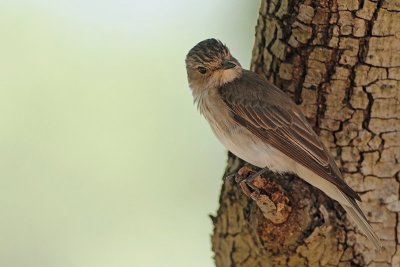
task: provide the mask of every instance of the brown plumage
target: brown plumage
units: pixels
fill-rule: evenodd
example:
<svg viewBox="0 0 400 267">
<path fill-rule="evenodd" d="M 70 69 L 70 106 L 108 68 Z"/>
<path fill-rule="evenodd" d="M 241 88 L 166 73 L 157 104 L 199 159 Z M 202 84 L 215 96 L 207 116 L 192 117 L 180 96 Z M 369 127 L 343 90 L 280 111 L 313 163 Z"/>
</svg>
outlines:
<svg viewBox="0 0 400 267">
<path fill-rule="evenodd" d="M 286 94 L 275 86 L 262 79 L 256 74 L 252 72 L 244 70 L 242 76 L 233 82 L 222 85 L 219 89 L 222 98 L 230 109 L 235 120 L 265 142 L 282 152 L 287 156 L 301 164 L 340 188 L 348 196 L 361 201 L 360 197 L 345 183 L 335 163 L 319 139 L 298 107 L 290 100 Z M 247 94 L 240 94 L 241 88 L 251 88 Z"/>
<path fill-rule="evenodd" d="M 379 248 L 380 242 L 357 203 L 361 198 L 345 183 L 337 166 L 300 110 L 287 95 L 272 84 L 251 71 L 243 70 L 238 62 L 220 41 L 213 39 L 208 39 L 200 43 L 190 50 L 186 58 L 186 66 L 188 74 L 188 80 L 195 100 L 201 113 L 205 116 L 218 139 L 233 153 L 244 160 L 256 166 L 263 168 L 267 167 L 273 171 L 294 173 L 312 185 L 320 189 L 330 197 L 338 201 L 364 234 Z"/>
</svg>

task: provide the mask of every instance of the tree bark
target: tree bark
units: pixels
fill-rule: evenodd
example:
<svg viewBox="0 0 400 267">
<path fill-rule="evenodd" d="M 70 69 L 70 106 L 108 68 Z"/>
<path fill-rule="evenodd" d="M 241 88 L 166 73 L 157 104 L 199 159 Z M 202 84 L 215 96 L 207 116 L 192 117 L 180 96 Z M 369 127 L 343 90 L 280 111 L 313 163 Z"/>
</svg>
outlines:
<svg viewBox="0 0 400 267">
<path fill-rule="evenodd" d="M 361 206 L 371 224 L 382 241 L 383 248 L 380 252 L 375 251 L 371 243 L 348 221 L 342 208 L 320 191 L 293 175 L 278 175 L 269 173 L 255 180 L 256 185 L 261 188 L 260 196 L 250 191 L 250 198 L 244 194 L 240 186 L 230 178 L 222 186 L 219 211 L 213 219 L 214 229 L 212 242 L 216 267 L 238 266 L 249 267 L 261 266 L 400 266 L 400 227 L 399 218 L 400 206 L 399 193 L 400 171 L 400 2 L 393 0 L 303 0 L 261 0 L 251 69 L 267 78 L 288 93 L 301 108 L 340 167 L 346 182 L 363 198 Z M 230 153 L 225 174 L 238 171 L 245 163 Z"/>
</svg>

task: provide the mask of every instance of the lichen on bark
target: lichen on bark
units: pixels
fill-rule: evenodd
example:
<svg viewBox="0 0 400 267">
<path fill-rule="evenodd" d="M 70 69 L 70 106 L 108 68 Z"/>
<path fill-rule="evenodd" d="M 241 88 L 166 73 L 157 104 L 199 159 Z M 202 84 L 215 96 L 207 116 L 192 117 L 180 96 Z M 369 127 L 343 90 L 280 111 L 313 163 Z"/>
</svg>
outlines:
<svg viewBox="0 0 400 267">
<path fill-rule="evenodd" d="M 257 24 L 251 69 L 274 83 L 285 91 L 298 103 L 341 169 L 345 180 L 362 198 L 362 207 L 369 221 L 382 240 L 383 248 L 379 253 L 375 251 L 369 241 L 348 222 L 341 207 L 318 190 L 294 176 L 268 174 L 263 176 L 266 181 L 272 181 L 280 186 L 281 190 L 288 198 L 291 211 L 286 221 L 280 224 L 267 220 L 254 201 L 243 194 L 235 181 L 226 181 L 221 189 L 220 208 L 213 220 L 215 228 L 212 240 L 216 266 L 384 266 L 400 266 L 400 225 L 399 221 L 400 203 L 399 197 L 400 165 L 400 5 L 398 1 L 342 0 L 301 1 L 291 0 L 262 0 Z M 230 154 L 226 173 L 237 171 L 244 163 Z"/>
</svg>

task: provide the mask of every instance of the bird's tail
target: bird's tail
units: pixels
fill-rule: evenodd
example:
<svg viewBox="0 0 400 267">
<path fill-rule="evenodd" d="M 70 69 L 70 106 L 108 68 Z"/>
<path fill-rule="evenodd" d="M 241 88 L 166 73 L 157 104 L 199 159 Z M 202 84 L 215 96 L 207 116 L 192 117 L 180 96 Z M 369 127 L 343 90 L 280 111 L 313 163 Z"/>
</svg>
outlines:
<svg viewBox="0 0 400 267">
<path fill-rule="evenodd" d="M 383 247 L 379 238 L 373 230 L 371 226 L 368 222 L 365 216 L 355 200 L 350 198 L 350 197 L 345 196 L 348 201 L 351 205 L 350 206 L 346 205 L 342 205 L 342 206 L 345 210 L 351 219 L 358 227 L 365 236 L 373 243 L 377 250 L 379 250 Z"/>
<path fill-rule="evenodd" d="M 352 197 L 348 196 L 337 187 L 337 186 L 323 178 L 317 175 L 310 170 L 306 168 L 299 164 L 297 164 L 297 174 L 306 181 L 312 185 L 318 188 L 334 200 L 338 201 L 345 210 L 351 219 L 358 227 L 361 231 L 375 246 L 379 251 L 382 246 L 380 241 L 378 237 L 374 232 L 372 228 L 369 224 L 365 216 L 355 200 Z"/>
</svg>

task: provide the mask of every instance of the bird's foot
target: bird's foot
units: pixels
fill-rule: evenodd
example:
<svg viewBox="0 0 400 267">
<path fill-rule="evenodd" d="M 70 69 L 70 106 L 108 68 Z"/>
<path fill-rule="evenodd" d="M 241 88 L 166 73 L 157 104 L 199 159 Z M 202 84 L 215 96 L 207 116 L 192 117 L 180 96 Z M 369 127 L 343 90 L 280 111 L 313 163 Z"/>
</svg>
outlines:
<svg viewBox="0 0 400 267">
<path fill-rule="evenodd" d="M 234 177 L 237 184 L 238 183 L 242 190 L 246 195 L 247 196 L 251 198 L 257 198 L 260 196 L 261 192 L 259 187 L 258 187 L 254 184 L 254 180 L 262 174 L 268 170 L 265 168 L 259 171 L 254 173 L 253 169 L 250 168 L 246 166 L 245 166 L 240 169 L 237 173 L 228 175 L 229 176 L 225 177 L 230 179 Z"/>
<path fill-rule="evenodd" d="M 273 180 L 260 176 L 268 170 L 267 167 L 256 172 L 249 167 L 245 166 L 240 168 L 236 174 L 230 174 L 229 178 L 235 177 L 235 182 L 239 184 L 244 194 L 255 202 L 262 212 L 265 218 L 266 218 L 275 224 L 280 224 L 286 221 L 291 212 L 291 208 L 289 205 L 289 199 L 285 194 L 282 187 Z"/>
<path fill-rule="evenodd" d="M 232 180 L 234 177 L 236 181 L 236 176 L 239 174 L 236 172 L 232 172 L 234 173 L 231 173 L 227 175 L 223 178 L 224 182 Z"/>
</svg>

